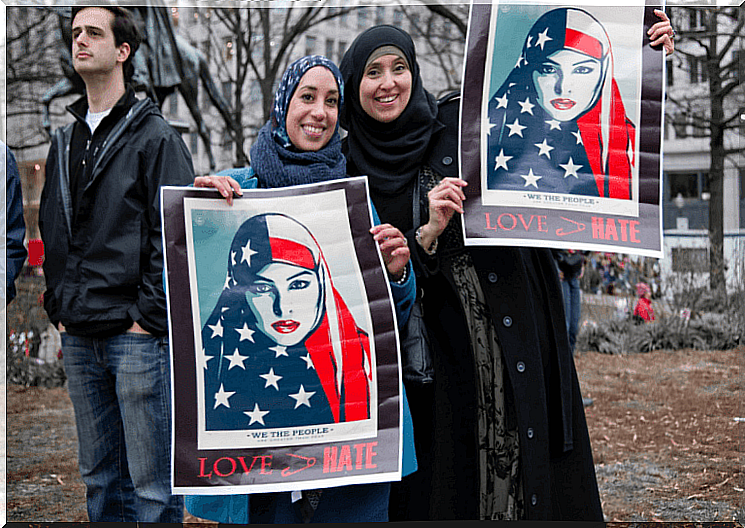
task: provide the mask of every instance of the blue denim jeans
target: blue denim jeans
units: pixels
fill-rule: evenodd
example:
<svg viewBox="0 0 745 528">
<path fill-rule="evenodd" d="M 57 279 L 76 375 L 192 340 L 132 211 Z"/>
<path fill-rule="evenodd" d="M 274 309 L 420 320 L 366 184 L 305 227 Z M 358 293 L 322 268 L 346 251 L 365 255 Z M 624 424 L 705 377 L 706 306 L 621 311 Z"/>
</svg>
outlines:
<svg viewBox="0 0 745 528">
<path fill-rule="evenodd" d="M 566 318 L 570 349 L 573 355 L 575 346 L 581 314 L 581 302 L 580 279 L 577 277 L 569 279 L 565 279 L 561 281 L 563 294 L 563 298 Z"/>
<path fill-rule="evenodd" d="M 62 334 L 62 347 L 69 394 L 74 407 L 79 446 L 79 468 L 86 487 L 88 516 L 90 522 L 162 522 L 181 523 L 183 518 L 183 497 L 171 495 L 170 478 L 171 419 L 169 351 L 167 338 L 129 332 L 105 339 L 85 338 Z"/>
</svg>

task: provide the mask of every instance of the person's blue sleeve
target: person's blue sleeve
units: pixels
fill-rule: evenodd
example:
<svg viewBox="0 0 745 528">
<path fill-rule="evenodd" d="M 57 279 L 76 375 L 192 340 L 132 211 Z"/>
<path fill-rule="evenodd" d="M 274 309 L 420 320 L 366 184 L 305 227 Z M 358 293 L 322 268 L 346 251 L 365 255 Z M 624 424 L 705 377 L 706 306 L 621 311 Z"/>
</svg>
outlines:
<svg viewBox="0 0 745 528">
<path fill-rule="evenodd" d="M 234 179 L 239 185 L 241 189 L 255 189 L 258 185 L 258 181 L 252 168 L 253 167 L 243 167 L 239 168 L 231 168 L 220 171 L 215 174 L 217 176 L 228 176 Z M 193 183 L 188 186 L 193 187 Z"/>
<path fill-rule="evenodd" d="M 188 495 L 184 497 L 184 501 L 186 509 L 190 514 L 201 519 L 205 519 L 224 524 L 247 524 L 249 521 L 248 515 L 249 509 L 249 495 Z"/>
<path fill-rule="evenodd" d="M 406 266 L 406 279 L 401 285 L 391 280 L 390 283 L 391 291 L 396 311 L 398 326 L 401 329 L 407 322 L 415 299 L 416 289 L 416 280 L 410 259 Z M 374 224 L 378 226 L 381 222 L 374 206 L 370 201 Z"/>
<path fill-rule="evenodd" d="M 415 299 L 416 289 L 416 282 L 411 261 L 407 262 L 407 278 L 402 285 L 390 281 L 391 290 L 397 314 L 398 325 L 401 329 L 407 322 Z M 402 476 L 406 476 L 416 471 L 418 467 L 414 443 L 413 423 L 405 389 L 402 383 L 403 416 Z M 375 226 L 381 223 L 374 205 L 370 202 Z"/>
<path fill-rule="evenodd" d="M 15 158 L 11 151 L 6 146 L 6 216 L 7 228 L 6 235 L 7 239 L 6 244 L 6 305 L 12 301 L 16 294 L 15 281 L 22 269 L 27 256 L 27 251 L 24 245 L 24 241 L 26 229 L 23 213 L 23 203 L 20 177 Z"/>
<path fill-rule="evenodd" d="M 257 188 L 258 182 L 252 167 L 242 167 L 240 168 L 231 168 L 220 171 L 215 175 L 220 176 L 228 176 L 233 178 L 239 185 L 243 189 L 253 189 Z"/>
<path fill-rule="evenodd" d="M 403 407 L 403 435 L 402 458 L 402 476 L 406 476 L 414 472 L 418 469 L 414 441 L 413 423 L 404 385 L 402 383 Z"/>
</svg>

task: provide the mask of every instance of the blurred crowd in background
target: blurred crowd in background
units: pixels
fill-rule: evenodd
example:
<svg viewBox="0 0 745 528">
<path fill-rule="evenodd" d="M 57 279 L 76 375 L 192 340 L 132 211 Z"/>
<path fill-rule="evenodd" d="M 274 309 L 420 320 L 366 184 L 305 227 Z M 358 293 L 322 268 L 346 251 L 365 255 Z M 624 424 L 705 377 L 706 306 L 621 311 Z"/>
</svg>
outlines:
<svg viewBox="0 0 745 528">
<path fill-rule="evenodd" d="M 587 253 L 585 261 L 585 269 L 580 281 L 581 289 L 585 292 L 593 294 L 624 295 L 634 295 L 638 283 L 647 283 L 651 289 L 651 298 L 659 298 L 661 294 L 660 266 L 658 259 L 633 255 L 596 252 Z"/>
</svg>

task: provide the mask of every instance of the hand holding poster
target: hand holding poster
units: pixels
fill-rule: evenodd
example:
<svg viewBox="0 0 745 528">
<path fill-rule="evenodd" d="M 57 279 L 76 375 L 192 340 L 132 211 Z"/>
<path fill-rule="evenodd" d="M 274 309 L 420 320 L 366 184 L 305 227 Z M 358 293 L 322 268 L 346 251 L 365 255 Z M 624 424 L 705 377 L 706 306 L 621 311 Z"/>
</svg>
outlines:
<svg viewBox="0 0 745 528">
<path fill-rule="evenodd" d="M 461 176 L 469 183 L 465 214 L 464 235 L 468 245 L 525 245 L 661 255 L 660 196 L 663 50 L 650 48 L 646 30 L 658 20 L 651 7 L 642 5 L 569 7 L 495 2 L 472 5 L 469 33 L 468 54 L 464 73 L 461 130 Z"/>
<path fill-rule="evenodd" d="M 268 190 L 244 190 L 244 198 L 229 206 L 213 191 L 178 188 L 163 188 L 163 219 L 173 366 L 174 430 L 173 486 L 176 493 L 214 494 L 283 491 L 400 479 L 401 468 L 401 395 L 395 318 L 386 275 L 370 231 L 371 216 L 364 177 L 323 184 Z"/>
</svg>

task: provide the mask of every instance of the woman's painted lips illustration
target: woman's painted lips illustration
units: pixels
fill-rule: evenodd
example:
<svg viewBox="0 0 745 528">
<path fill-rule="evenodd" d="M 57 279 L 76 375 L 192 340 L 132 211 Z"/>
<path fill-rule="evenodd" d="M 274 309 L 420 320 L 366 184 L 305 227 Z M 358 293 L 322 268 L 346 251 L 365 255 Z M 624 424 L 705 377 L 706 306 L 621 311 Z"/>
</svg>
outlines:
<svg viewBox="0 0 745 528">
<path fill-rule="evenodd" d="M 299 322 L 292 320 L 281 320 L 276 322 L 271 325 L 278 333 L 284 334 L 288 334 L 293 332 L 300 326 Z"/>
<path fill-rule="evenodd" d="M 554 99 L 549 102 L 558 110 L 568 110 L 575 106 L 576 102 L 570 99 L 560 98 L 562 99 Z"/>
</svg>

